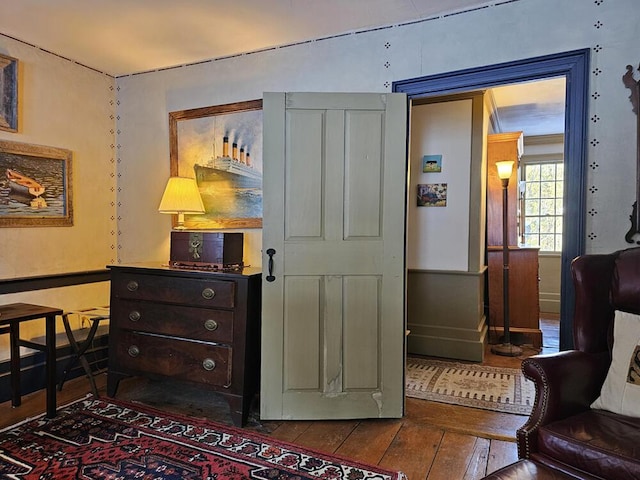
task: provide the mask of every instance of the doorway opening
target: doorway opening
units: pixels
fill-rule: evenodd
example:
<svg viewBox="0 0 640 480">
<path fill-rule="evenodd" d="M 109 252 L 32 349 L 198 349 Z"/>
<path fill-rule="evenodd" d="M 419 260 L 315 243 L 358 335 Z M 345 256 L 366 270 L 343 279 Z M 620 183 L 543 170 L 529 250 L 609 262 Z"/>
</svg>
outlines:
<svg viewBox="0 0 640 480">
<path fill-rule="evenodd" d="M 490 133 L 501 135 L 519 134 L 523 137 L 521 154 L 516 161 L 516 183 L 514 191 L 514 218 L 508 218 L 515 231 L 514 245 L 520 250 L 515 251 L 515 274 L 532 276 L 530 282 L 520 277 L 512 304 L 526 310 L 519 313 L 526 318 L 537 316 L 532 326 L 541 332 L 533 343 L 544 353 L 551 353 L 559 350 L 559 323 L 561 307 L 561 264 L 564 210 L 564 150 L 566 81 L 565 76 L 495 87 L 485 90 L 491 114 L 489 125 Z M 510 339 L 516 345 L 531 343 L 531 336 L 516 332 Z M 526 268 L 521 264 L 527 260 L 536 265 Z M 489 319 L 495 324 L 496 312 L 490 312 Z M 524 318 L 513 318 L 517 326 Z M 498 336 L 490 332 L 490 339 L 496 340 Z M 534 294 L 528 291 L 527 286 L 534 288 Z"/>
<path fill-rule="evenodd" d="M 589 59 L 589 50 L 585 49 L 522 60 L 394 82 L 393 91 L 407 94 L 409 100 L 455 94 L 544 79 L 562 77 L 566 79 L 564 158 L 564 181 L 563 204 L 561 270 L 560 350 L 573 348 L 572 333 L 572 322 L 575 296 L 571 279 L 570 266 L 572 259 L 584 253 L 585 175 Z"/>
</svg>

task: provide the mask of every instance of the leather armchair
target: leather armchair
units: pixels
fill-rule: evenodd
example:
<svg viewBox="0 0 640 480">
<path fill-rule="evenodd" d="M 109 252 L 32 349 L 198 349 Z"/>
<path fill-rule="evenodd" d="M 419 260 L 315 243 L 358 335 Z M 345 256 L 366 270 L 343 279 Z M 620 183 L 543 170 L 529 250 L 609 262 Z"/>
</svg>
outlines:
<svg viewBox="0 0 640 480">
<path fill-rule="evenodd" d="M 590 405 L 599 395 L 611 361 L 614 311 L 619 309 L 640 315 L 640 248 L 632 248 L 610 254 L 586 255 L 579 257 L 572 262 L 571 269 L 575 288 L 576 300 L 573 328 L 574 350 L 532 357 L 523 361 L 522 368 L 524 375 L 536 383 L 536 397 L 531 417 L 517 432 L 519 457 L 579 478 L 640 479 L 640 419 L 615 414 L 606 411 L 591 409 Z"/>
</svg>

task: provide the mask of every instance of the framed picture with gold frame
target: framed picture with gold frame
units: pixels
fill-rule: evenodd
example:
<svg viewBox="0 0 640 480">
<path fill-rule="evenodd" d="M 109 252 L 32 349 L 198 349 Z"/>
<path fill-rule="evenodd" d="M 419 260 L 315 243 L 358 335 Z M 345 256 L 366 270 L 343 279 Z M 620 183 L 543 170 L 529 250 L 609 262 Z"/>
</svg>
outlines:
<svg viewBox="0 0 640 480">
<path fill-rule="evenodd" d="M 14 132 L 18 132 L 18 59 L 0 54 L 0 130 Z"/>
<path fill-rule="evenodd" d="M 178 176 L 195 178 L 205 207 L 205 215 L 185 215 L 185 228 L 192 229 L 262 228 L 262 99 L 235 103 L 177 111 L 169 113 L 170 163 L 171 176 Z"/>
<path fill-rule="evenodd" d="M 66 149 L 0 140 L 0 170 L 4 178 L 0 183 L 3 187 L 0 191 L 0 227 L 73 226 L 72 187 L 72 152 Z"/>
</svg>

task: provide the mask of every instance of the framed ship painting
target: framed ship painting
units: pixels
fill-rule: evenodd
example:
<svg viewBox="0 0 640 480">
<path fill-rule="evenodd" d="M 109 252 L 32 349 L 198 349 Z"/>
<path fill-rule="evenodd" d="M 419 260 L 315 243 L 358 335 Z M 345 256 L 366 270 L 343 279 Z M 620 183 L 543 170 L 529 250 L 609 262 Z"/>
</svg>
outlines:
<svg viewBox="0 0 640 480">
<path fill-rule="evenodd" d="M 169 113 L 171 176 L 195 177 L 205 208 L 205 215 L 185 215 L 185 228 L 194 229 L 262 228 L 262 99 L 174 112 Z"/>
<path fill-rule="evenodd" d="M 0 130 L 4 130 L 17 133 L 18 127 L 18 60 L 4 55 L 0 55 Z"/>
<path fill-rule="evenodd" d="M 27 144 L 0 140 L 0 169 L 2 176 L 0 183 L 0 227 L 73 226 L 71 170 L 72 153 L 68 150 L 54 147 Z"/>
</svg>

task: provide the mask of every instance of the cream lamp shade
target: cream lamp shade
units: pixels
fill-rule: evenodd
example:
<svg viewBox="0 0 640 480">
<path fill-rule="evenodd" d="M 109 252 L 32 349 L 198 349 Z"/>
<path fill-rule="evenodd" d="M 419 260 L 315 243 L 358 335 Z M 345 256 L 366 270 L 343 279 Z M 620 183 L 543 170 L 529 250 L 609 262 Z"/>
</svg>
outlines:
<svg viewBox="0 0 640 480">
<path fill-rule="evenodd" d="M 185 229 L 184 222 L 184 214 L 205 214 L 205 209 L 195 179 L 183 177 L 170 177 L 166 185 L 158 210 L 161 213 L 178 215 L 178 223 L 174 228 L 180 230 Z"/>
<path fill-rule="evenodd" d="M 514 161 L 500 161 L 495 164 L 497 168 L 499 178 L 502 180 L 510 179 L 513 169 Z"/>
</svg>

